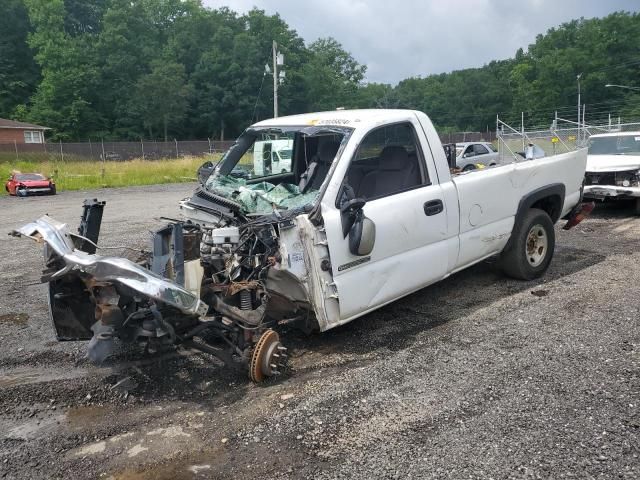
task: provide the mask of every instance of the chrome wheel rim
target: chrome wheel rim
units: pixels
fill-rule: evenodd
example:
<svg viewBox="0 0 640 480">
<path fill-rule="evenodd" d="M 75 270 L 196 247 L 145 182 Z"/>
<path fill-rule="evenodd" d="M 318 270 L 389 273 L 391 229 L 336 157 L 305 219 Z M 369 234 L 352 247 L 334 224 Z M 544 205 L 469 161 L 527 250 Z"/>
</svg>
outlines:
<svg viewBox="0 0 640 480">
<path fill-rule="evenodd" d="M 526 254 L 527 260 L 531 266 L 538 267 L 544 260 L 547 254 L 548 246 L 548 237 L 544 228 L 541 225 L 537 224 L 532 226 L 527 236 L 526 247 Z"/>
</svg>

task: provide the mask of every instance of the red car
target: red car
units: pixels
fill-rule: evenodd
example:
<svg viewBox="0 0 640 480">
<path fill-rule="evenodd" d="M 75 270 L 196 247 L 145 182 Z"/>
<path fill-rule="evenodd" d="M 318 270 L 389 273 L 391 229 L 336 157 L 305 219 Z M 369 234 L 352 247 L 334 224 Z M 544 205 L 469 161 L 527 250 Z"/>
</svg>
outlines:
<svg viewBox="0 0 640 480">
<path fill-rule="evenodd" d="M 22 173 L 16 172 L 11 175 L 5 185 L 6 190 L 9 194 L 23 197 L 32 194 L 49 194 L 54 195 L 56 192 L 56 187 L 53 180 L 37 173 Z"/>
</svg>

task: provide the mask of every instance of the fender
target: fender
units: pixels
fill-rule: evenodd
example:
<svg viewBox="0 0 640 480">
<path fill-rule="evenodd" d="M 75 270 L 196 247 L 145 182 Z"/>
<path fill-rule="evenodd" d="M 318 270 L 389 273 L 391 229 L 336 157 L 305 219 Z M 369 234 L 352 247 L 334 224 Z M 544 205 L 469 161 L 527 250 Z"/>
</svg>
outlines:
<svg viewBox="0 0 640 480">
<path fill-rule="evenodd" d="M 514 231 L 520 223 L 526 212 L 538 202 L 547 200 L 550 201 L 553 207 L 549 213 L 553 224 L 558 221 L 563 210 L 566 190 L 565 185 L 560 183 L 556 183 L 545 186 L 535 190 L 525 195 L 520 199 L 514 221 L 514 225 L 509 239 L 503 251 L 508 250 L 511 246 Z"/>
</svg>

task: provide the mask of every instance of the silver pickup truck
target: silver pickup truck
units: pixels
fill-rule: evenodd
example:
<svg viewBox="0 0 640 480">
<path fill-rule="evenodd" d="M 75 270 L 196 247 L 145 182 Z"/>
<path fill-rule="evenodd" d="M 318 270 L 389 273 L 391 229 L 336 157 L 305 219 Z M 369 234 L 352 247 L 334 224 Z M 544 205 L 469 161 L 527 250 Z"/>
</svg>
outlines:
<svg viewBox="0 0 640 480">
<path fill-rule="evenodd" d="M 554 223 L 563 217 L 575 225 L 579 220 L 587 150 L 527 161 L 516 161 L 452 176 L 455 158 L 449 161 L 431 122 L 425 113 L 405 110 L 355 110 L 306 114 L 263 121 L 248 128 L 191 197 L 180 202 L 182 216 L 157 232 L 148 258 L 140 262 L 96 254 L 103 203 L 87 204 L 79 234 L 46 215 L 13 233 L 43 243 L 53 322 L 59 339 L 91 339 L 88 356 L 99 362 L 111 353 L 114 338 L 153 346 L 175 345 L 202 350 L 246 371 L 255 382 L 282 372 L 288 354 L 276 331 L 281 324 L 295 325 L 307 331 L 325 331 L 352 320 L 489 257 L 498 256 L 506 274 L 526 281 L 544 275 L 552 259 L 555 245 Z M 254 145 L 267 140 L 287 140 L 292 144 L 291 166 L 266 176 L 254 173 Z M 241 165 L 244 176 L 233 175 Z"/>
</svg>

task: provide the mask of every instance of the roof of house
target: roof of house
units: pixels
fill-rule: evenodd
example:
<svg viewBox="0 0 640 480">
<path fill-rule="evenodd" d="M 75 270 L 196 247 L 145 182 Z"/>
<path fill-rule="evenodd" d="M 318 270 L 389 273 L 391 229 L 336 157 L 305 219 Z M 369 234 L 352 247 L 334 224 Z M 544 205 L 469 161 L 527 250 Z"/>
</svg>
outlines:
<svg viewBox="0 0 640 480">
<path fill-rule="evenodd" d="M 47 130 L 50 128 L 23 122 L 0 118 L 0 129 L 4 128 L 21 129 L 45 130 Z"/>
</svg>

